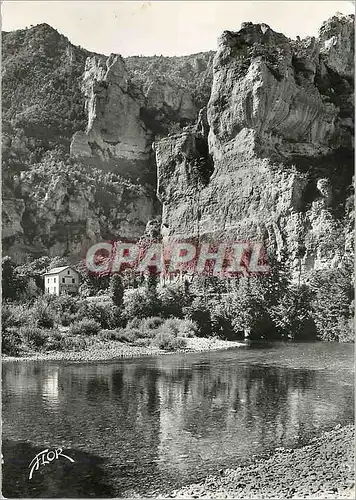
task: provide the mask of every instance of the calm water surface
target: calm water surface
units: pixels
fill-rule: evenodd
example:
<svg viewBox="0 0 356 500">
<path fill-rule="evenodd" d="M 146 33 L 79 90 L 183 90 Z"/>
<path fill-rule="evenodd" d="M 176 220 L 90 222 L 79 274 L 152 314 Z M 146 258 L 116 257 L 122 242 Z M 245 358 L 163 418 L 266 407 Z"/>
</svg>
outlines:
<svg viewBox="0 0 356 500">
<path fill-rule="evenodd" d="M 353 346 L 349 344 L 278 344 L 261 347 L 246 347 L 222 352 L 176 355 L 101 363 L 76 364 L 53 362 L 18 362 L 3 364 L 3 450 L 5 461 L 3 472 L 3 494 L 7 497 L 109 497 L 162 492 L 199 479 L 221 468 L 233 466 L 280 446 L 296 446 L 325 429 L 354 421 L 353 380 Z M 65 453 L 75 460 L 74 464 L 62 458 L 43 467 L 29 480 L 29 464 L 36 454 L 44 449 L 62 447 Z"/>
</svg>

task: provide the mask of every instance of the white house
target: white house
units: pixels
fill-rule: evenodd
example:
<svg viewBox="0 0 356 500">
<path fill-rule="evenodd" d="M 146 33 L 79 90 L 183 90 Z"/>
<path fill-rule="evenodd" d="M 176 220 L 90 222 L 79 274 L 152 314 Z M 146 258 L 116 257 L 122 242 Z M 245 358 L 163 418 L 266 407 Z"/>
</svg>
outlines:
<svg viewBox="0 0 356 500">
<path fill-rule="evenodd" d="M 59 295 L 64 292 L 72 294 L 77 294 L 79 286 L 79 273 L 70 266 L 60 267 L 54 268 L 44 274 L 44 285 L 46 294 Z"/>
</svg>

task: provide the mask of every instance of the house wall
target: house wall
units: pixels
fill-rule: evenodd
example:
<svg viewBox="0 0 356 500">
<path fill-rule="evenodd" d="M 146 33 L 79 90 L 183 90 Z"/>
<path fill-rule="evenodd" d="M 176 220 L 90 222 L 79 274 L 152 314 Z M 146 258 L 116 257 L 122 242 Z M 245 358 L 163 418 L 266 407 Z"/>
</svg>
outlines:
<svg viewBox="0 0 356 500">
<path fill-rule="evenodd" d="M 63 293 L 65 291 L 71 293 L 77 293 L 79 285 L 79 274 L 75 271 L 71 269 L 67 269 L 65 270 L 60 272 L 59 275 L 59 293 Z"/>
<path fill-rule="evenodd" d="M 52 275 L 48 276 L 45 276 L 45 291 L 47 294 L 58 295 L 59 295 L 59 276 L 57 275 Z"/>
<path fill-rule="evenodd" d="M 57 295 L 57 296 L 64 292 L 73 293 L 77 293 L 79 285 L 79 274 L 75 271 L 71 269 L 66 269 L 55 275 L 45 276 L 45 294 Z"/>
</svg>

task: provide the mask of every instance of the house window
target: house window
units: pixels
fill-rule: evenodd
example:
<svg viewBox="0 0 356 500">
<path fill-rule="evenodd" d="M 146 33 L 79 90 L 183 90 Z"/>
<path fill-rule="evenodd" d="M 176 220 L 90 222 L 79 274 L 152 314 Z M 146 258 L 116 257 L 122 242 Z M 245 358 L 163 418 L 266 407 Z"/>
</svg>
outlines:
<svg viewBox="0 0 356 500">
<path fill-rule="evenodd" d="M 54 276 L 54 283 L 56 283 L 56 278 Z"/>
<path fill-rule="evenodd" d="M 72 279 L 72 283 L 74 284 L 75 283 L 75 279 L 73 277 Z"/>
<path fill-rule="evenodd" d="M 62 278 L 62 283 L 65 283 L 65 277 Z"/>
<path fill-rule="evenodd" d="M 70 275 L 70 270 L 69 271 L 68 269 L 67 274 Z"/>
</svg>

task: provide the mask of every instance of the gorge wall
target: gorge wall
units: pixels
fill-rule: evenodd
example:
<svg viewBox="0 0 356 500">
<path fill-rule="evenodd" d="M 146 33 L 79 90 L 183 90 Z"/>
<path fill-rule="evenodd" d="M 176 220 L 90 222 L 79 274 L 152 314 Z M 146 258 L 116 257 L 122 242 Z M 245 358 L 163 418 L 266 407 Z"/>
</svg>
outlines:
<svg viewBox="0 0 356 500">
<path fill-rule="evenodd" d="M 244 23 L 239 33 L 224 32 L 219 40 L 213 67 L 213 83 L 205 121 L 203 116 L 196 126 L 187 127 L 185 131 L 157 142 L 155 147 L 158 170 L 158 194 L 163 206 L 162 222 L 165 236 L 180 239 L 193 236 L 207 241 L 263 239 L 280 253 L 286 253 L 295 271 L 340 265 L 346 256 L 352 257 L 353 219 L 353 200 L 351 190 L 353 170 L 353 48 L 354 26 L 353 16 L 337 15 L 322 25 L 318 38 L 292 41 L 263 24 Z"/>
<path fill-rule="evenodd" d="M 2 67 L 3 97 L 3 251 L 20 263 L 30 255 L 65 255 L 75 262 L 82 256 L 89 245 L 106 239 L 137 238 L 142 235 L 149 220 L 160 214 L 161 209 L 156 197 L 156 170 L 152 142 L 195 121 L 200 106 L 206 104 L 209 98 L 212 78 L 212 52 L 183 57 L 130 57 L 125 60 L 119 55 L 105 56 L 91 53 L 70 43 L 68 39 L 46 24 L 3 34 L 3 63 Z"/>
<path fill-rule="evenodd" d="M 293 41 L 263 24 L 244 23 L 239 33 L 224 32 L 218 42 L 218 51 L 179 57 L 140 57 L 102 56 L 74 46 L 47 24 L 3 35 L 3 253 L 12 255 L 19 263 L 29 255 L 66 255 L 75 262 L 89 245 L 101 240 L 141 236 L 149 219 L 162 216 L 162 236 L 177 238 L 196 237 L 207 240 L 240 240 L 262 238 L 288 256 L 294 269 L 308 270 L 338 264 L 352 252 L 353 216 L 352 186 L 353 164 L 353 16 L 336 15 L 323 25 L 317 38 Z"/>
</svg>

